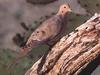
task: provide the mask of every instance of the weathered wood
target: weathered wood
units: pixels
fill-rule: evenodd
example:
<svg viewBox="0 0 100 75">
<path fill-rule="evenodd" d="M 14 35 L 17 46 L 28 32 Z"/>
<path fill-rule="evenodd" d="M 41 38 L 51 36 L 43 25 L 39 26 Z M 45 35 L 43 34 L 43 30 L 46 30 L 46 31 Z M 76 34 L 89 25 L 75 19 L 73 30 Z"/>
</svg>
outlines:
<svg viewBox="0 0 100 75">
<path fill-rule="evenodd" d="M 100 14 L 98 14 L 96 13 L 95 15 L 83 24 L 80 26 L 76 28 L 76 30 L 68 35 L 67 35 L 62 38 L 61 39 L 51 50 L 50 49 L 47 55 L 46 53 L 44 57 L 43 57 L 39 60 L 27 71 L 25 75 L 75 75 L 79 74 L 82 70 L 83 69 L 92 61 L 100 55 L 100 28 L 99 30 L 100 26 Z M 42 62 L 44 63 L 41 63 Z"/>
</svg>

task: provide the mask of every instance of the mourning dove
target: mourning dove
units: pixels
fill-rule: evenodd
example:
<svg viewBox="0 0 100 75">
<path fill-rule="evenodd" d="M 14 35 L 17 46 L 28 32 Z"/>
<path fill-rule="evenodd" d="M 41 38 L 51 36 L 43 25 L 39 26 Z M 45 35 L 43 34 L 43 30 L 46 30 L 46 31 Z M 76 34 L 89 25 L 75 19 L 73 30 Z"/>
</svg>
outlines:
<svg viewBox="0 0 100 75">
<path fill-rule="evenodd" d="M 26 55 L 27 55 L 27 54 L 31 49 L 40 45 L 46 44 L 51 46 L 52 45 L 59 40 L 56 39 L 61 39 L 59 37 L 61 36 L 63 32 L 62 33 L 64 26 L 62 25 L 65 15 L 69 12 L 71 12 L 71 10 L 68 4 L 64 4 L 62 5 L 61 5 L 57 14 L 45 21 L 32 33 L 27 42 L 26 45 L 21 48 L 21 52 L 20 53 L 13 63 L 18 62 L 18 60 Z"/>
<path fill-rule="evenodd" d="M 30 49 L 43 44 L 52 45 L 51 43 L 53 43 L 51 41 L 56 38 L 60 38 L 58 37 L 57 37 L 61 32 L 64 26 L 62 25 L 63 21 L 64 18 L 66 13 L 70 12 L 71 10 L 69 6 L 69 5 L 64 4 L 62 5 L 61 5 L 59 10 L 57 14 L 52 17 L 44 22 L 32 33 L 27 42 L 25 46 L 23 48 L 22 46 L 22 51 L 26 51 L 26 52 L 30 50 Z"/>
</svg>

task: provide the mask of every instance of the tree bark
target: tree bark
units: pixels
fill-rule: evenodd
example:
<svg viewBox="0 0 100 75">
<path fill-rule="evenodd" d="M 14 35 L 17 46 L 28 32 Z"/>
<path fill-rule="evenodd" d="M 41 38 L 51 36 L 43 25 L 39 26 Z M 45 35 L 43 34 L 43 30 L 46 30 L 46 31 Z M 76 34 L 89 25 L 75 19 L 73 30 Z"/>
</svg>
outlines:
<svg viewBox="0 0 100 75">
<path fill-rule="evenodd" d="M 93 61 L 99 56 L 100 57 L 100 14 L 96 14 L 88 20 L 83 24 L 76 28 L 74 32 L 70 33 L 70 34 L 65 36 L 61 38 L 59 42 L 56 43 L 48 52 L 49 53 L 44 54 L 44 56 L 40 59 L 27 71 L 25 75 L 77 75 L 82 72 L 83 69 L 87 67 L 87 65 L 88 65 Z M 98 59 L 100 60 L 100 58 Z"/>
</svg>

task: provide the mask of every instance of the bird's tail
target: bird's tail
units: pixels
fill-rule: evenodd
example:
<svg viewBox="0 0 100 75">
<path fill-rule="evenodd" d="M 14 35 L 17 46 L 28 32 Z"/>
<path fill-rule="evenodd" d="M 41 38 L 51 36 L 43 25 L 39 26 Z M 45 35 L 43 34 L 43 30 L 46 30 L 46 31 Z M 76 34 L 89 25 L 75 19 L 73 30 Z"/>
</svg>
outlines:
<svg viewBox="0 0 100 75">
<path fill-rule="evenodd" d="M 21 59 L 27 55 L 30 50 L 30 48 L 24 47 L 21 48 L 19 53 L 13 61 L 9 64 L 8 63 L 7 69 L 8 73 L 12 73 L 9 71 L 12 70 L 12 69 L 20 60 Z"/>
</svg>

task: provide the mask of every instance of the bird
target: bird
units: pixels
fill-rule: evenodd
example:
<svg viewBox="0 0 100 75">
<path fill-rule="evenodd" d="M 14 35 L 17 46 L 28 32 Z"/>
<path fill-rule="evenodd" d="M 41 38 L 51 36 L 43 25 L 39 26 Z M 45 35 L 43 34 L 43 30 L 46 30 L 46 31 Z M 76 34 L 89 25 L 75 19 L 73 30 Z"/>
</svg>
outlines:
<svg viewBox="0 0 100 75">
<path fill-rule="evenodd" d="M 33 49 L 31 48 L 37 47 L 41 45 L 46 44 L 49 46 L 51 46 L 55 44 L 61 37 L 61 36 L 63 33 L 65 27 L 63 25 L 64 18 L 66 14 L 72 11 L 69 5 L 70 4 L 62 4 L 59 9 L 57 13 L 58 14 L 56 14 L 43 22 L 40 26 L 39 24 L 39 27 L 36 28 L 30 36 L 28 40 L 24 46 L 20 48 L 20 52 L 19 53 L 17 58 L 16 56 L 16 59 L 7 67 L 9 68 L 17 62 L 20 61 L 18 60 L 24 57 L 24 56 L 28 54 L 28 52 L 29 52 Z"/>
</svg>

